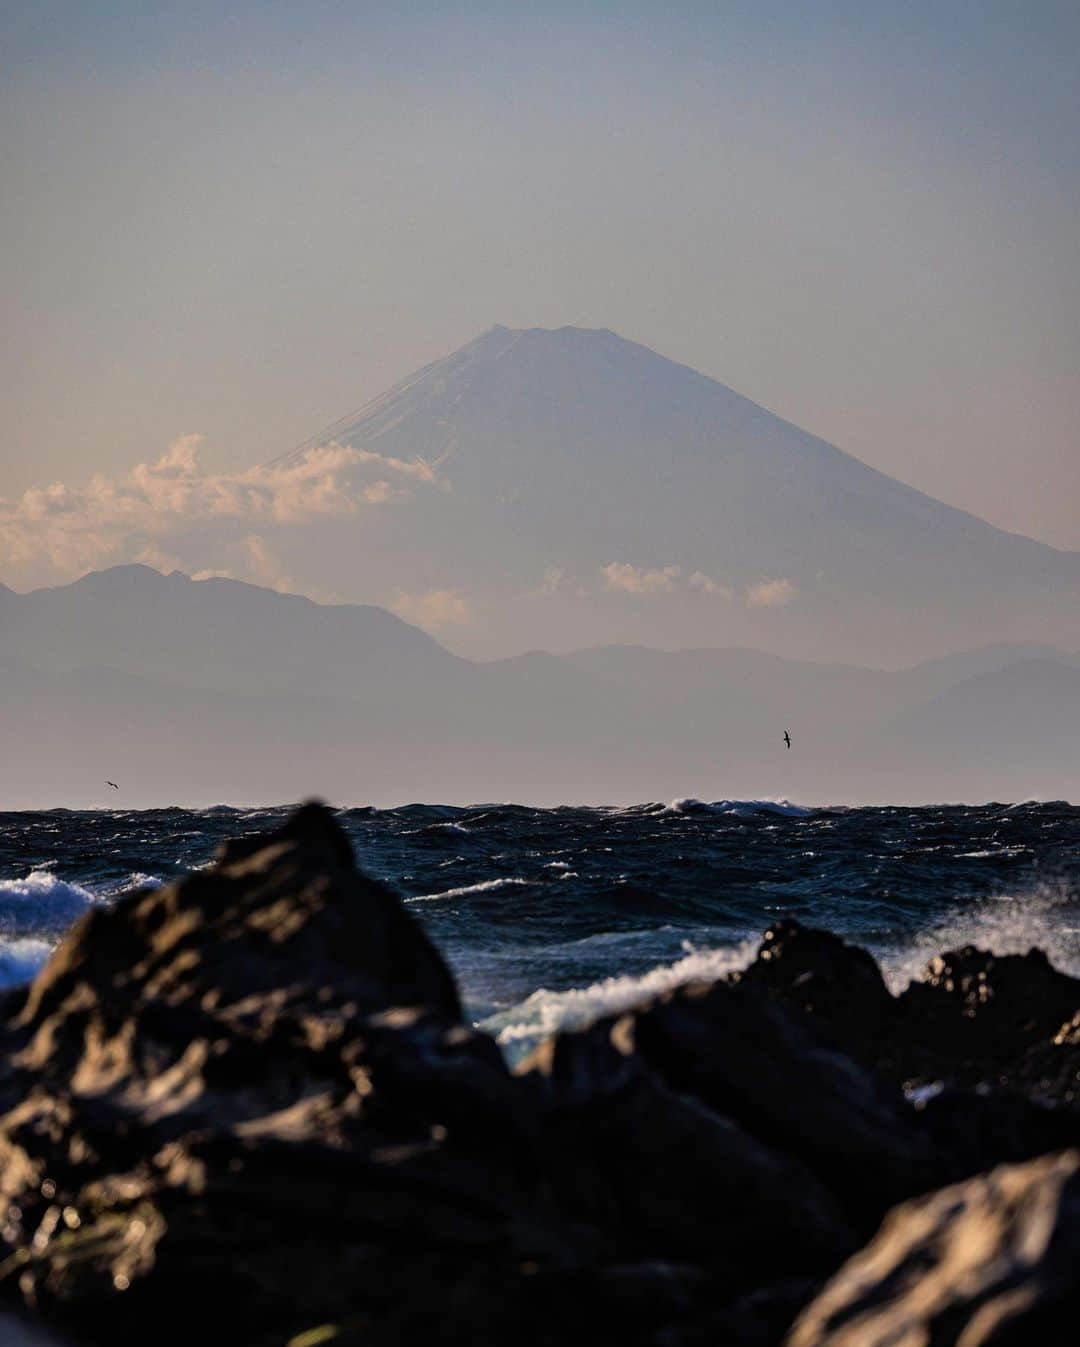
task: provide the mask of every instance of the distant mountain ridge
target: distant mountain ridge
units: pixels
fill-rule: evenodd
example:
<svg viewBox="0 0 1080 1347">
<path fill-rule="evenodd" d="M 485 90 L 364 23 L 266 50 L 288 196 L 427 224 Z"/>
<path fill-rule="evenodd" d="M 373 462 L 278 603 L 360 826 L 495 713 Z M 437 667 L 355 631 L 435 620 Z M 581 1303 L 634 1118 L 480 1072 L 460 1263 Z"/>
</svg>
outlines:
<svg viewBox="0 0 1080 1347">
<path fill-rule="evenodd" d="M 762 644 L 807 658 L 890 659 L 999 639 L 1080 643 L 1080 556 L 1008 532 L 903 485 L 700 373 L 604 329 L 494 329 L 426 367 L 277 461 L 289 464 L 325 442 L 436 468 L 443 489 L 418 490 L 410 509 L 363 521 L 362 562 L 409 590 L 449 586 L 478 601 L 497 636 L 492 648 L 585 644 L 589 641 L 670 645 Z"/>
<path fill-rule="evenodd" d="M 461 662 L 426 634 L 375 605 L 320 605 L 300 595 L 289 595 L 231 579 L 214 577 L 195 582 L 178 571 L 165 575 L 145 565 L 131 564 L 91 573 L 72 584 L 37 590 L 24 597 L 3 595 L 4 632 L 14 648 L 56 672 L 94 665 L 190 686 L 233 692 L 291 691 L 350 696 L 358 684 L 390 668 L 398 678 L 417 660 L 449 677 Z"/>
<path fill-rule="evenodd" d="M 996 646 L 894 671 L 798 661 L 747 649 L 659 650 L 601 646 L 562 656 L 534 653 L 483 664 L 456 657 L 422 632 L 375 606 L 327 606 L 250 585 L 127 566 L 92 574 L 71 585 L 19 594 L 0 588 L 0 735 L 8 770 L 0 775 L 0 808 L 86 804 L 262 803 L 320 794 L 342 803 L 508 799 L 539 803 L 624 803 L 651 798 L 789 797 L 807 803 L 1080 797 L 1080 655 L 1028 644 Z M 124 793 L 115 800 L 104 796 L 104 778 L 120 781 Z M 794 737 L 790 753 L 780 741 L 784 728 Z"/>
</svg>

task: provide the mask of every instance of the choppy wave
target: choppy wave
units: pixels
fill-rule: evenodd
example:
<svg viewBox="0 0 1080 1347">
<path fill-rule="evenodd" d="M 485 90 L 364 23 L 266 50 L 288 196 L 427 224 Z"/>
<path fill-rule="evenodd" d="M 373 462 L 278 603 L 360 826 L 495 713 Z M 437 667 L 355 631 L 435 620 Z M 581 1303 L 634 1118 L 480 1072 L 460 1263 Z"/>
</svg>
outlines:
<svg viewBox="0 0 1080 1347">
<path fill-rule="evenodd" d="M 122 879 L 97 891 L 76 882 L 61 878 L 48 868 L 37 868 L 20 878 L 0 880 L 0 989 L 18 985 L 32 979 L 48 959 L 65 931 L 89 908 L 107 903 L 131 891 L 157 887 L 162 883 L 160 877 L 144 872 L 131 872 Z"/>
<path fill-rule="evenodd" d="M 618 808 L 608 806 L 537 809 L 514 805 L 368 807 L 337 812 L 364 869 L 408 895 L 409 908 L 451 962 L 470 1015 L 500 1036 L 510 1054 L 522 1050 L 539 1035 L 622 1007 L 688 980 L 720 976 L 746 961 L 766 925 L 787 915 L 831 930 L 874 951 L 897 991 L 941 949 L 973 942 L 1006 953 L 1040 945 L 1060 968 L 1080 974 L 1080 808 L 1059 802 L 1048 804 L 813 809 L 783 799 L 661 800 Z M 9 812 L 0 814 L 0 985 L 30 978 L 69 925 L 90 906 L 207 866 L 222 842 L 274 827 L 289 811 L 287 809 Z"/>
<path fill-rule="evenodd" d="M 0 930 L 9 935 L 25 935 L 69 925 L 90 906 L 100 900 L 89 890 L 81 885 L 60 878 L 48 869 L 34 869 L 22 879 L 0 880 Z"/>
<path fill-rule="evenodd" d="M 1080 894 L 1070 886 L 1046 884 L 1026 893 L 996 895 L 973 903 L 964 910 L 928 924 L 897 949 L 877 950 L 889 988 L 896 994 L 919 977 L 932 957 L 948 950 L 973 945 L 998 955 L 1025 954 L 1033 948 L 1044 950 L 1058 969 L 1080 978 Z"/>
<path fill-rule="evenodd" d="M 879 959 L 889 990 L 898 995 L 913 981 L 919 979 L 934 955 L 972 944 L 998 955 L 1023 954 L 1036 947 L 1050 953 L 1055 967 L 1080 978 L 1080 896 L 1069 887 L 1043 887 L 1026 895 L 1002 895 L 973 904 L 962 913 L 919 931 L 898 946 L 867 942 Z M 679 960 L 657 964 L 641 974 L 608 976 L 586 985 L 557 990 L 540 987 L 518 1003 L 488 1016 L 478 1023 L 516 1058 L 552 1032 L 575 1029 L 606 1015 L 616 1014 L 688 982 L 717 980 L 745 967 L 756 956 L 757 937 L 718 948 L 691 949 Z"/>
<path fill-rule="evenodd" d="M 527 1045 L 559 1030 L 579 1027 L 605 1015 L 617 1013 L 679 986 L 698 981 L 714 981 L 744 966 L 753 958 L 756 942 L 749 940 L 736 946 L 704 950 L 690 949 L 679 961 L 655 966 L 640 976 L 610 976 L 587 986 L 555 991 L 540 987 L 519 1004 L 488 1017 L 478 1027 L 494 1034 L 501 1045 Z"/>
<path fill-rule="evenodd" d="M 48 959 L 54 946 L 44 939 L 22 938 L 10 941 L 0 941 L 0 989 L 20 985 L 31 980 Z"/>
<path fill-rule="evenodd" d="M 91 891 L 81 885 L 60 878 L 49 869 L 40 868 L 31 871 L 22 878 L 0 880 L 0 989 L 29 981 L 46 962 L 60 934 L 90 907 L 99 901 Z"/>
<path fill-rule="evenodd" d="M 761 815 L 772 815 L 791 818 L 809 818 L 817 811 L 785 800 L 721 800 L 709 802 L 690 797 L 674 799 L 666 807 L 666 812 L 693 815 L 711 815 L 751 818 Z"/>
</svg>

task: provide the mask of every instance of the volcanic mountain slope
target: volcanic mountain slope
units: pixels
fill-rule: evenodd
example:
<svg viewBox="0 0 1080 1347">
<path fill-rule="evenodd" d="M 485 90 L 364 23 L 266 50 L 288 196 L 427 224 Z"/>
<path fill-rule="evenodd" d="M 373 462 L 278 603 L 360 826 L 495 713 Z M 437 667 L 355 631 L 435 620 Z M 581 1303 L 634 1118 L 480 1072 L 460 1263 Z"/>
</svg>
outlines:
<svg viewBox="0 0 1080 1347">
<path fill-rule="evenodd" d="M 606 330 L 494 328 L 453 354 L 420 371 L 283 459 L 297 459 L 318 445 L 334 443 L 431 468 L 408 507 L 372 512 L 351 544 L 372 573 L 407 590 L 453 588 L 475 601 L 492 633 L 490 652 L 623 641 L 676 646 L 752 643 L 811 658 L 915 658 L 990 640 L 1080 641 L 1080 553 L 1066 553 L 1006 532 L 891 479 L 707 377 Z"/>
</svg>

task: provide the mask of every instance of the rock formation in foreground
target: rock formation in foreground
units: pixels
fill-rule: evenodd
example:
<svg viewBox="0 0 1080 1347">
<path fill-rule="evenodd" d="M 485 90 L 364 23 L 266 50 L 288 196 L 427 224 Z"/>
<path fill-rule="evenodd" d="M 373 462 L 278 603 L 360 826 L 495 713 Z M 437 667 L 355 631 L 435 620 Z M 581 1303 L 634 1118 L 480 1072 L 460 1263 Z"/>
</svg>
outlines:
<svg viewBox="0 0 1080 1347">
<path fill-rule="evenodd" d="M 615 1341 L 659 1347 L 857 1347 L 1074 1343 L 1079 1305 L 1080 987 L 1038 955 L 1002 960 L 969 948 L 942 955 L 902 997 L 892 998 L 868 954 L 788 921 L 769 929 L 755 963 L 731 981 L 689 986 L 544 1043 L 513 1073 L 491 1040 L 463 1022 L 455 982 L 438 952 L 391 891 L 356 870 L 348 841 L 326 809 L 308 805 L 275 833 L 228 845 L 213 868 L 86 915 L 31 986 L 0 1001 L 0 1326 L 19 1317 L 27 1342 L 275 1347 L 504 1343 L 525 1347 Z"/>
</svg>

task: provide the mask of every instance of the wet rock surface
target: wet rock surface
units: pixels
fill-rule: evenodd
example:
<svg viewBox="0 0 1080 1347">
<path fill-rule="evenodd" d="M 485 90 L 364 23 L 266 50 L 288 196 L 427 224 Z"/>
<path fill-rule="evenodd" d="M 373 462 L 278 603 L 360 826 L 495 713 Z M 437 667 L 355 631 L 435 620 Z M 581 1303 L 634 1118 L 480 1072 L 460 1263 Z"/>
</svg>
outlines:
<svg viewBox="0 0 1080 1347">
<path fill-rule="evenodd" d="M 1080 1240 L 1075 1152 L 1079 1145 L 1080 987 L 1037 954 L 1001 959 L 970 949 L 943 954 L 902 997 L 891 996 L 870 954 L 788 921 L 769 929 L 755 961 L 733 980 L 678 988 L 632 1010 L 547 1040 L 513 1073 L 491 1040 L 464 1023 L 454 980 L 438 952 L 391 891 L 363 875 L 330 812 L 308 805 L 276 832 L 229 846 L 212 869 L 85 916 L 32 985 L 0 1003 L 0 1294 L 23 1333 L 50 1332 L 84 1344 L 217 1344 L 591 1343 L 768 1345 L 891 1342 L 954 1341 L 975 1321 L 997 1325 L 969 1343 L 1058 1340 L 1000 1336 L 1010 1324 L 1052 1319 L 1069 1302 L 1061 1262 Z M 1004 1272 L 980 1300 L 945 1276 L 982 1226 L 1002 1247 L 1031 1254 L 1029 1271 Z M 863 1317 L 879 1337 L 850 1336 Z"/>
</svg>

